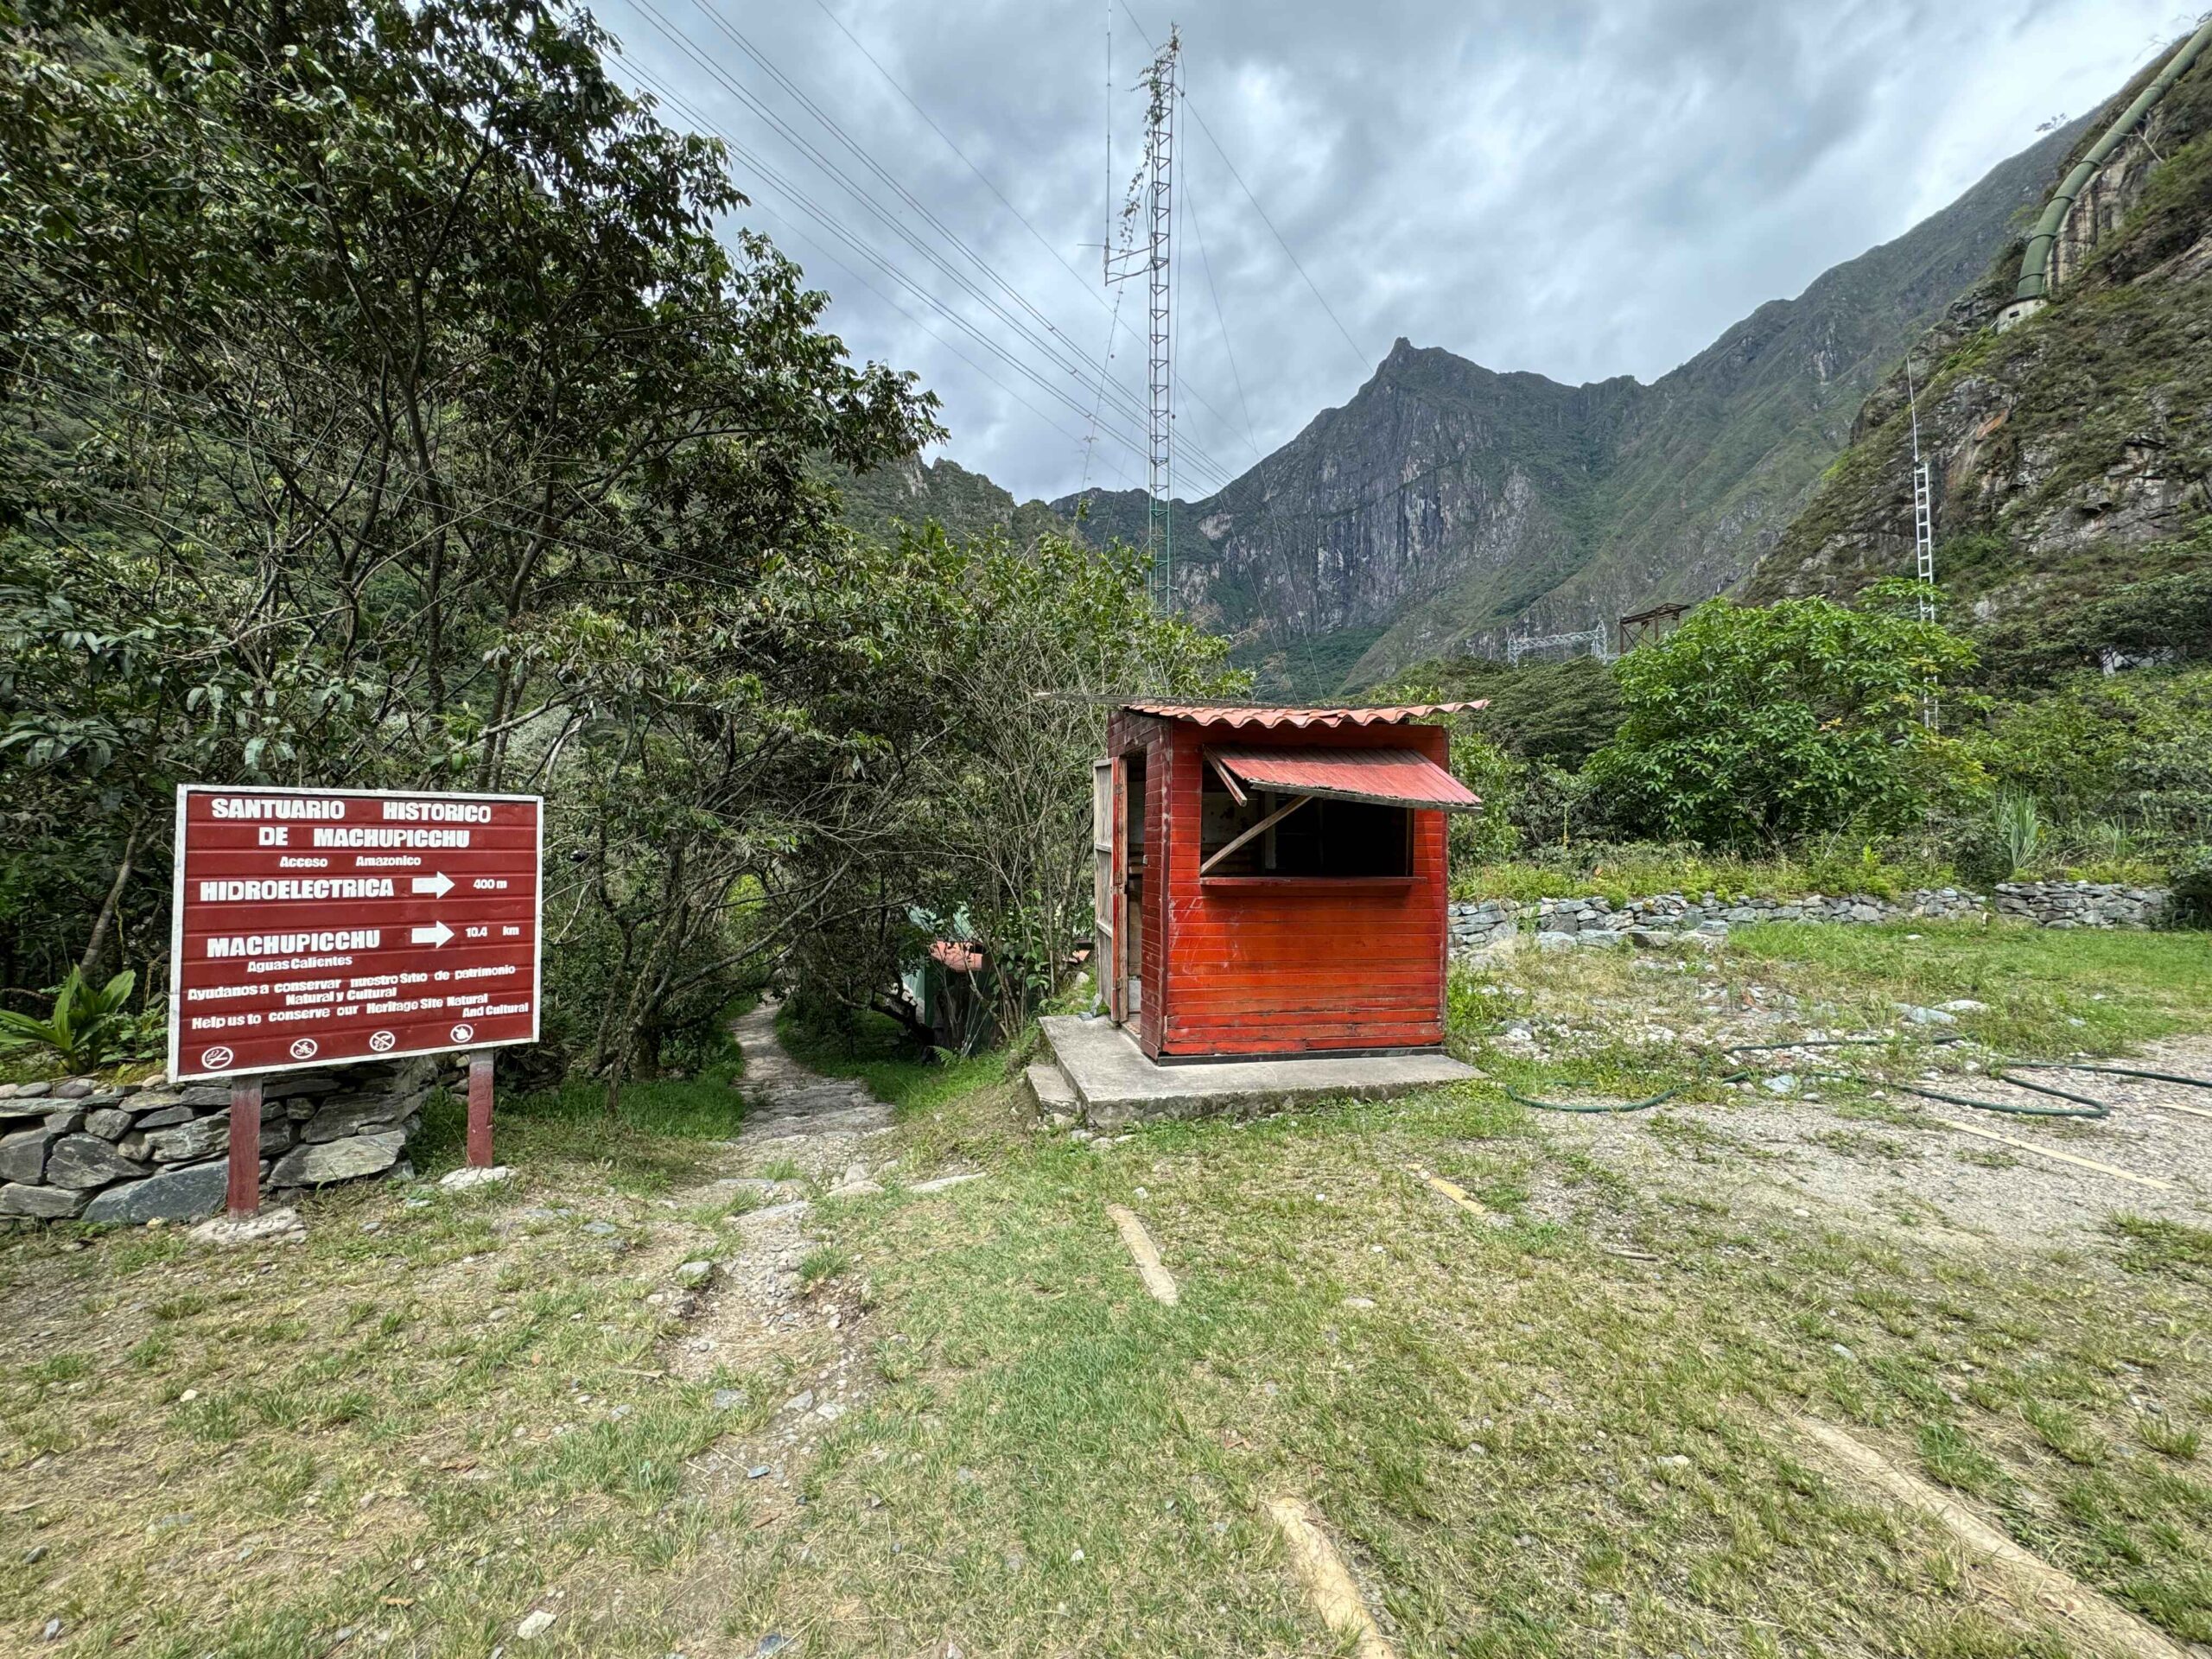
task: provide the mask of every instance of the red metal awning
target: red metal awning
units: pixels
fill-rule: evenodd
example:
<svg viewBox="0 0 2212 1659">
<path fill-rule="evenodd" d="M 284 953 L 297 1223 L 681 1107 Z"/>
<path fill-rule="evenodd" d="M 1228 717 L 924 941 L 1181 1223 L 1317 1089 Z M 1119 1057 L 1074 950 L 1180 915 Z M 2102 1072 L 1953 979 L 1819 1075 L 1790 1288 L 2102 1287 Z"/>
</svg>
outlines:
<svg viewBox="0 0 2212 1659">
<path fill-rule="evenodd" d="M 1196 703 L 1159 701 L 1132 701 L 1122 706 L 1134 712 L 1194 723 L 1272 728 L 1281 727 L 1330 728 L 1401 723 L 1427 719 L 1439 715 L 1481 710 L 1489 705 L 1483 700 L 1405 705 L 1314 707 Z"/>
<path fill-rule="evenodd" d="M 1481 799 L 1430 758 L 1409 748 L 1268 748 L 1225 747 L 1208 748 L 1208 756 L 1246 785 L 1276 791 L 1427 810 L 1468 811 L 1480 808 Z"/>
</svg>

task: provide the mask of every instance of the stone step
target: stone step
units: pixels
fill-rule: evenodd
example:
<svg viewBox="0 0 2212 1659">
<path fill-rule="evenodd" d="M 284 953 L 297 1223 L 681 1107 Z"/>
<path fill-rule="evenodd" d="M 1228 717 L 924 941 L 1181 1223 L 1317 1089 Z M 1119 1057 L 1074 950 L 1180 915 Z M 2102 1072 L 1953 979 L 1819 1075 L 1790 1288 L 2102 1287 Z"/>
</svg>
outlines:
<svg viewBox="0 0 2212 1659">
<path fill-rule="evenodd" d="M 1074 1085 L 1058 1065 L 1049 1061 L 1042 1061 L 1028 1065 L 1024 1075 L 1031 1096 L 1039 1111 L 1048 1117 L 1055 1114 L 1073 1117 L 1081 1116 L 1080 1101 Z"/>
</svg>

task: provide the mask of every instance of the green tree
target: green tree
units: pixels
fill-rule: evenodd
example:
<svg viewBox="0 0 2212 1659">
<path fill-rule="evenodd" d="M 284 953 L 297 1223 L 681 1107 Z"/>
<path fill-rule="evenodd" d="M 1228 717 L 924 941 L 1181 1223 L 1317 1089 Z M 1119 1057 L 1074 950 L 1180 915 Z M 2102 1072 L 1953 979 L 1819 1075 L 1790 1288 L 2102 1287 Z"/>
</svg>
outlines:
<svg viewBox="0 0 2212 1659">
<path fill-rule="evenodd" d="M 1615 666 L 1626 715 L 1615 738 L 1592 757 L 1586 773 L 1616 813 L 1643 830 L 1714 844 L 1778 847 L 1813 834 L 1851 829 L 1875 833 L 1900 828 L 1957 785 L 1970 766 L 1955 741 L 1929 734 L 1921 723 L 1922 696 L 1932 688 L 1941 693 L 1974 664 L 1972 647 L 1939 626 L 1910 615 L 1904 594 L 1879 584 L 1858 609 L 1814 598 L 1747 608 L 1720 599 L 1697 607 L 1667 639 L 1632 653 Z"/>
<path fill-rule="evenodd" d="M 935 524 L 903 531 L 890 555 L 917 654 L 884 659 L 885 689 L 908 698 L 922 720 L 879 770 L 885 833 L 862 849 L 849 836 L 829 850 L 851 861 L 840 881 L 848 893 L 878 896 L 877 908 L 826 920 L 803 944 L 797 978 L 815 1009 L 874 1007 L 917 1025 L 919 1011 L 896 1007 L 885 994 L 926 939 L 911 919 L 919 914 L 983 947 L 985 982 L 1000 1030 L 1013 1032 L 1065 981 L 1072 955 L 1091 932 L 1091 765 L 1104 751 L 1107 717 L 1117 700 L 1134 696 L 1235 696 L 1249 678 L 1226 667 L 1226 644 L 1149 605 L 1143 556 L 1117 544 L 1101 553 L 1050 532 L 1025 545 L 1000 531 L 956 541 Z"/>
<path fill-rule="evenodd" d="M 855 365 L 818 322 L 825 302 L 766 241 L 722 224 L 743 203 L 720 145 L 669 130 L 605 73 L 604 37 L 583 11 L 554 0 L 308 0 L 308 3 L 32 0 L 0 17 L 0 132 L 10 189 L 0 193 L 0 810 L 37 815 L 38 842 L 0 884 L 10 975 L 96 957 L 111 935 L 153 950 L 166 893 L 168 785 L 181 775 L 330 784 L 542 788 L 553 800 L 548 931 L 591 938 L 563 957 L 556 1020 L 612 1082 L 650 1066 L 670 1021 L 703 1017 L 756 940 L 785 937 L 810 899 L 787 879 L 796 853 L 850 821 L 862 761 L 897 746 L 910 715 L 877 691 L 880 658 L 904 653 L 899 592 L 854 587 L 815 458 L 859 468 L 906 454 L 935 435 L 931 400 L 889 368 Z M 775 925 L 740 928 L 731 894 L 747 881 Z"/>
</svg>

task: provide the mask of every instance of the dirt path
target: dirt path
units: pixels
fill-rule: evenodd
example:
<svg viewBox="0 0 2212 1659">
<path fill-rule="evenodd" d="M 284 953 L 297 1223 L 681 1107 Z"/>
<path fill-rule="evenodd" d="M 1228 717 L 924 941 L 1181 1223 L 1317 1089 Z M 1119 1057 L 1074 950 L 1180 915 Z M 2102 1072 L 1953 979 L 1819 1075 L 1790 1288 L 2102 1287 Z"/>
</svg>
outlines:
<svg viewBox="0 0 2212 1659">
<path fill-rule="evenodd" d="M 892 1111 L 857 1081 L 824 1077 L 801 1065 L 783 1049 L 774 1032 L 779 1003 L 767 1000 L 734 1023 L 732 1032 L 745 1056 L 744 1088 L 750 1103 L 738 1143 L 749 1165 L 761 1166 L 787 1157 L 818 1179 L 845 1170 L 849 1160 L 865 1150 L 864 1141 L 891 1128 Z"/>
<path fill-rule="evenodd" d="M 765 1001 L 731 1027 L 747 1061 L 742 1082 L 749 1108 L 734 1147 L 737 1173 L 714 1181 L 707 1195 L 752 1199 L 760 1205 L 731 1217 L 711 1281 L 690 1300 L 687 1326 L 670 1362 L 678 1375 L 726 1382 L 733 1405 L 742 1401 L 753 1427 L 723 1440 L 695 1463 L 692 1476 L 712 1489 L 747 1488 L 775 1515 L 794 1494 L 795 1466 L 812 1452 L 817 1436 L 852 1407 L 865 1370 L 860 1338 L 862 1296 L 827 1267 L 810 1287 L 806 1269 L 820 1247 L 806 1228 L 816 1196 L 864 1196 L 876 1192 L 870 1154 L 892 1129 L 892 1111 L 858 1082 L 821 1077 L 794 1060 L 775 1037 L 776 1003 Z"/>
</svg>

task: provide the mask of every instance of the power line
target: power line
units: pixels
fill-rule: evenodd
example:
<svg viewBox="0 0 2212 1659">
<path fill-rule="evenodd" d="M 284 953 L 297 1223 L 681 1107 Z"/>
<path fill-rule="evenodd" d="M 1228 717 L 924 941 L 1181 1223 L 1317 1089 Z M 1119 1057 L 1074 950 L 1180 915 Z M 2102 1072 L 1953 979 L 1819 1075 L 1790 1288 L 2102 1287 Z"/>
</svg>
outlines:
<svg viewBox="0 0 2212 1659">
<path fill-rule="evenodd" d="M 1185 210 L 1200 256 L 1201 267 L 1215 315 L 1246 428 L 1248 443 L 1255 454 L 1257 467 L 1264 473 L 1266 457 L 1259 444 L 1223 308 L 1211 269 L 1200 220 L 1196 210 L 1196 194 L 1187 168 L 1183 189 Z"/>
<path fill-rule="evenodd" d="M 866 242 L 810 195 L 723 129 L 670 94 L 670 102 L 723 142 L 730 152 L 829 232 L 872 264 L 1049 397 L 1079 416 L 1086 414 L 1083 407 L 1062 388 L 934 295 L 894 262 Z M 683 37 L 662 28 L 679 49 L 727 84 L 732 84 Z M 1141 448 L 1135 440 L 1108 425 L 1107 434 L 1135 451 Z M 652 78 L 633 66 L 631 73 L 651 83 Z"/>
<path fill-rule="evenodd" d="M 963 362 L 1040 421 L 1074 442 L 1074 435 L 966 353 L 846 263 L 790 219 L 763 202 L 753 204 L 786 227 L 790 233 L 806 244 Z M 715 128 L 657 77 L 635 64 L 625 64 L 629 73 L 654 91 L 657 96 L 698 125 L 712 131 Z"/>
<path fill-rule="evenodd" d="M 1195 120 L 1261 219 L 1276 239 L 1294 268 L 1365 370 L 1377 359 L 1364 351 L 1350 334 L 1242 175 L 1195 105 L 1190 104 L 1186 94 L 1185 101 Z M 1152 42 L 1126 0 L 1119 0 L 1123 10 L 1148 47 Z"/>
<path fill-rule="evenodd" d="M 1034 304 L 905 187 L 751 41 L 703 3 L 694 0 L 711 24 L 763 69 L 796 103 L 912 210 L 931 229 L 1046 332 L 1043 336 L 947 261 L 780 115 L 735 79 L 650 0 L 632 0 L 632 6 L 664 37 L 802 154 L 803 157 L 840 185 L 861 207 L 990 314 L 1054 369 L 1080 381 L 1090 378 L 1079 359 L 1068 353 L 1065 335 Z M 1120 412 L 1134 419 L 1141 416 L 1133 397 L 1116 385 L 1107 391 Z M 1225 483 L 1228 474 L 1201 451 L 1199 459 Z M 1084 412 L 1081 405 L 1062 393 L 1060 400 L 1077 416 Z M 977 332 L 954 314 L 948 314 L 972 335 Z M 723 138 L 743 155 L 744 148 L 726 132 Z M 747 157 L 766 173 L 773 175 L 755 156 Z M 804 195 L 785 181 L 785 194 Z"/>
<path fill-rule="evenodd" d="M 1109 308 L 1101 295 L 1052 245 L 1040 231 L 949 135 L 920 103 L 828 7 L 824 0 L 815 0 L 815 3 L 958 158 L 1026 227 L 1032 236 L 1076 282 L 1081 292 L 1113 318 L 1109 334 L 1117 330 L 1136 340 L 1135 330 L 1118 320 L 1119 305 Z M 1106 133 L 1106 203 L 1111 213 L 1115 186 L 1112 161 L 1110 109 L 1113 93 L 1110 23 L 1112 0 L 1107 0 L 1108 27 L 1106 90 L 1109 113 Z M 1228 418 L 1195 388 L 1188 388 L 1192 396 L 1227 426 Z"/>
</svg>

